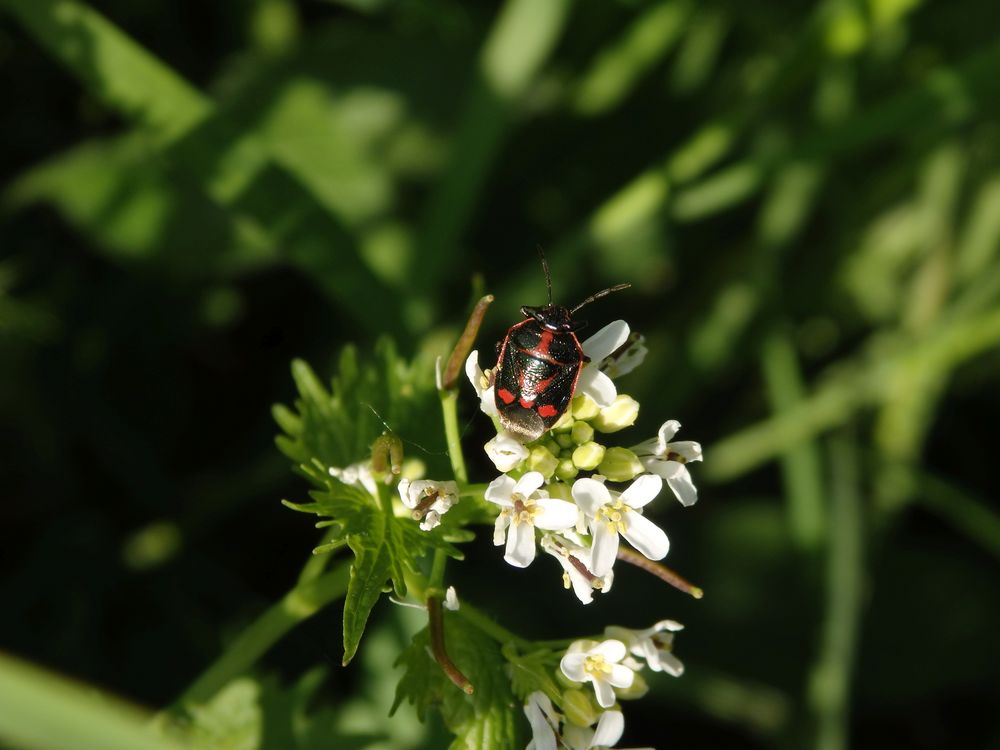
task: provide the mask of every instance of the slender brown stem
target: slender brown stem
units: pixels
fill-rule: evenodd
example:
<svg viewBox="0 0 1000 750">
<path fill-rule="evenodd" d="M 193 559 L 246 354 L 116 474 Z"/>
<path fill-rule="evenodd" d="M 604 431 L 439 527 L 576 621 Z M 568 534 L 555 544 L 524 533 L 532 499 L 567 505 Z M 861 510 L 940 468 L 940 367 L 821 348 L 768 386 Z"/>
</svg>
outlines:
<svg viewBox="0 0 1000 750">
<path fill-rule="evenodd" d="M 671 569 L 659 563 L 650 560 L 638 553 L 623 546 L 619 546 L 617 558 L 622 561 L 636 566 L 654 575 L 675 588 L 700 600 L 704 594 L 702 589 L 692 584 Z"/>
<path fill-rule="evenodd" d="M 474 693 L 474 687 L 451 660 L 446 651 L 444 640 L 444 635 L 442 605 L 442 598 L 436 595 L 428 597 L 427 604 L 431 637 L 431 648 L 433 656 L 449 679 L 464 692 L 470 695 Z"/>
<path fill-rule="evenodd" d="M 454 388 L 458 378 L 464 367 L 464 363 L 471 349 L 487 309 L 494 300 L 494 296 L 489 294 L 480 298 L 469 317 L 468 321 L 451 354 L 446 365 L 442 379 L 442 390 L 449 390 Z"/>
</svg>

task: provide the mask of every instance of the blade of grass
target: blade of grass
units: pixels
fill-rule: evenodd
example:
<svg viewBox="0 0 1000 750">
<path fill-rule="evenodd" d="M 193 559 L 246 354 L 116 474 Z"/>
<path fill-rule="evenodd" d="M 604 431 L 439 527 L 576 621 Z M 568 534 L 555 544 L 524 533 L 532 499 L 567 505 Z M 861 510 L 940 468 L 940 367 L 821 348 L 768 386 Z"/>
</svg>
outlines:
<svg viewBox="0 0 1000 750">
<path fill-rule="evenodd" d="M 51 750 L 55 748 L 72 748 L 76 750 L 181 750 L 183 746 L 158 735 L 149 725 L 149 717 L 136 708 L 97 691 L 94 687 L 78 683 L 0 652 L 0 738 L 4 745 L 35 750 Z"/>
<path fill-rule="evenodd" d="M 861 610 L 864 548 L 857 446 L 847 437 L 838 436 L 830 442 L 831 501 L 826 579 L 826 603 L 819 653 L 811 674 L 808 693 L 810 706 L 817 720 L 815 747 L 819 750 L 842 750 L 848 746 L 848 732 L 850 717 L 850 697 L 856 654 Z"/>
</svg>

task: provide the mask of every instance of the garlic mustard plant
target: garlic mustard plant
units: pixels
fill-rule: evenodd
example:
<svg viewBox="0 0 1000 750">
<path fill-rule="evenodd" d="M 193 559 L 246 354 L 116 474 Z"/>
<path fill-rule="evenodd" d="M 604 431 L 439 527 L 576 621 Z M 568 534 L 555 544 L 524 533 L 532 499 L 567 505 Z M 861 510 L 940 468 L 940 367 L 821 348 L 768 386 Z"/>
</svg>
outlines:
<svg viewBox="0 0 1000 750">
<path fill-rule="evenodd" d="M 328 580 L 344 589 L 344 664 L 354 656 L 376 601 L 389 589 L 393 602 L 427 611 L 427 625 L 398 658 L 403 671 L 395 702 L 414 702 L 420 715 L 436 709 L 464 747 L 491 737 L 488 748 L 526 747 L 530 750 L 590 750 L 614 747 L 623 735 L 625 716 L 620 703 L 641 697 L 646 691 L 642 670 L 681 676 L 684 667 L 672 650 L 680 624 L 666 618 L 643 630 L 609 623 L 602 639 L 582 638 L 537 643 L 517 635 L 478 609 L 473 591 L 460 600 L 447 581 L 447 566 L 464 558 L 459 546 L 480 530 L 489 534 L 508 565 L 526 570 L 541 552 L 556 561 L 563 585 L 584 606 L 598 593 L 609 597 L 621 562 L 635 572 L 647 572 L 698 598 L 702 592 L 661 563 L 671 549 L 667 534 L 653 517 L 665 483 L 685 507 L 698 498 L 688 465 L 703 458 L 699 443 L 673 440 L 680 426 L 674 419 L 664 422 L 655 438 L 629 443 L 616 439 L 636 425 L 641 404 L 622 389 L 619 380 L 641 365 L 648 351 L 644 340 L 619 319 L 582 342 L 577 378 L 558 382 L 569 391 L 547 396 L 542 383 L 518 404 L 546 418 L 505 418 L 498 409 L 497 367 L 482 368 L 472 344 L 491 297 L 478 304 L 451 356 L 432 365 L 402 362 L 388 344 L 381 345 L 375 365 L 363 366 L 353 351 L 345 353 L 339 374 L 328 391 L 301 362 L 293 368 L 301 396 L 295 411 L 278 408 L 275 416 L 286 432 L 278 444 L 314 486 L 311 503 L 286 503 L 294 509 L 319 516 L 326 535 L 315 551 L 345 558 Z M 479 446 L 496 472 L 480 483 L 469 478 L 458 415 L 463 371 L 471 384 L 476 406 L 491 420 L 495 431 Z M 427 436 L 433 423 L 424 408 L 436 393 L 447 452 L 421 451 L 407 435 Z M 503 381 L 503 404 L 516 402 L 517 377 L 508 374 Z"/>
</svg>

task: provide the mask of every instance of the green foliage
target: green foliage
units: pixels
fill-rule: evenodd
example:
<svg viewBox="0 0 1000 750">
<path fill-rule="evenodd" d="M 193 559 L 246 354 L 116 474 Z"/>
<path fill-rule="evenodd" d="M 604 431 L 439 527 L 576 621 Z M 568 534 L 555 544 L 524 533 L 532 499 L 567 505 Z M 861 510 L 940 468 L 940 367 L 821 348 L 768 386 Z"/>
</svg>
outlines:
<svg viewBox="0 0 1000 750">
<path fill-rule="evenodd" d="M 305 361 L 297 360 L 292 363 L 292 374 L 299 392 L 294 411 L 280 405 L 274 407 L 273 416 L 286 435 L 277 437 L 278 448 L 310 475 L 315 472 L 308 467 L 318 464 L 324 471 L 331 467 L 343 468 L 369 458 L 371 442 L 387 427 L 401 436 L 419 434 L 422 440 L 432 444 L 434 435 L 427 432 L 427 426 L 434 423 L 425 419 L 428 409 L 432 407 L 433 371 L 430 362 L 407 363 L 399 357 L 392 341 L 384 337 L 376 344 L 374 362 L 360 362 L 355 346 L 345 346 L 340 355 L 337 372 L 328 391 Z"/>
<path fill-rule="evenodd" d="M 439 709 L 447 727 L 457 736 L 451 750 L 500 750 L 522 746 L 520 737 L 524 723 L 521 712 L 521 704 L 515 699 L 507 673 L 507 663 L 498 644 L 477 628 L 463 620 L 460 614 L 446 613 L 444 630 L 450 657 L 476 688 L 471 697 L 451 683 L 429 654 L 429 632 L 425 629 L 415 636 L 410 646 L 401 654 L 398 663 L 406 669 L 397 687 L 393 712 L 405 701 L 412 703 L 422 719 L 431 708 Z"/>
<path fill-rule="evenodd" d="M 306 363 L 296 360 L 291 368 L 300 395 L 295 412 L 280 406 L 274 408 L 275 418 L 287 435 L 278 437 L 278 447 L 298 464 L 301 472 L 323 489 L 311 491 L 312 503 L 285 503 L 288 507 L 326 519 L 320 525 L 334 527 L 326 549 L 345 541 L 355 555 L 344 607 L 344 665 L 353 659 L 372 610 L 390 580 L 397 597 L 407 595 L 407 573 L 419 573 L 425 558 L 436 549 L 458 559 L 462 554 L 443 537 L 442 531 L 423 532 L 411 518 L 394 516 L 389 488 L 380 484 L 377 498 L 356 484 L 349 485 L 329 475 L 329 467 L 341 468 L 364 461 L 384 419 L 404 430 L 412 423 L 421 395 L 425 404 L 430 394 L 416 367 L 402 363 L 390 341 L 384 338 L 376 348 L 376 362 L 361 365 L 354 347 L 346 347 L 340 356 L 338 372 L 327 391 Z"/>
</svg>

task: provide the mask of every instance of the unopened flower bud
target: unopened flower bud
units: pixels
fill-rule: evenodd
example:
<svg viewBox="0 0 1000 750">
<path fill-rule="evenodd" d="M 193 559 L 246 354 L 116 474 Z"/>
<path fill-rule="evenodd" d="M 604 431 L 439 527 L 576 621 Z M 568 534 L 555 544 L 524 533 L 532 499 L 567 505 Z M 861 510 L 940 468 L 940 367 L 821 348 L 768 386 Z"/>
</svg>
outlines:
<svg viewBox="0 0 1000 750">
<path fill-rule="evenodd" d="M 573 442 L 577 445 L 581 445 L 592 440 L 594 435 L 594 428 L 586 422 L 579 421 L 574 424 L 570 434 Z"/>
<path fill-rule="evenodd" d="M 603 433 L 612 433 L 633 425 L 637 418 L 639 411 L 639 403 L 630 396 L 621 393 L 610 406 L 603 409 L 592 421 L 594 428 Z"/>
<path fill-rule="evenodd" d="M 622 447 L 611 447 L 606 450 L 604 457 L 598 468 L 599 472 L 612 482 L 622 482 L 631 480 L 643 472 L 643 466 L 637 457 L 632 451 Z"/>
<path fill-rule="evenodd" d="M 578 420 L 589 420 L 596 416 L 600 411 L 600 407 L 592 398 L 585 394 L 579 394 L 572 399 L 571 406 L 571 411 L 574 418 Z"/>
<path fill-rule="evenodd" d="M 591 694 L 577 688 L 570 688 L 563 692 L 561 705 L 568 721 L 573 724 L 583 727 L 592 726 L 597 720 L 601 711 L 594 703 Z"/>
<path fill-rule="evenodd" d="M 560 479 L 567 482 L 572 481 L 577 475 L 580 470 L 576 467 L 571 459 L 564 459 L 559 462 L 557 469 L 556 467 L 555 475 Z"/>
<path fill-rule="evenodd" d="M 601 463 L 604 458 L 606 451 L 605 447 L 595 442 L 591 441 L 577 447 L 572 454 L 572 462 L 578 469 L 588 471 L 596 469 Z"/>
<path fill-rule="evenodd" d="M 559 463 L 558 459 L 549 449 L 542 445 L 535 445 L 530 452 L 527 461 L 527 466 L 529 471 L 537 471 L 543 475 L 548 480 L 556 470 Z"/>
<path fill-rule="evenodd" d="M 570 433 L 565 433 L 556 436 L 556 442 L 561 449 L 569 448 L 574 444 Z"/>
<path fill-rule="evenodd" d="M 633 700 L 641 698 L 647 694 L 650 688 L 640 672 L 636 671 L 631 686 L 624 688 L 615 688 L 616 697 L 623 700 Z"/>
<path fill-rule="evenodd" d="M 566 432 L 570 430 L 574 423 L 574 418 L 569 409 L 567 409 L 561 416 L 557 422 L 552 426 L 551 431 L 557 433 Z"/>
</svg>

